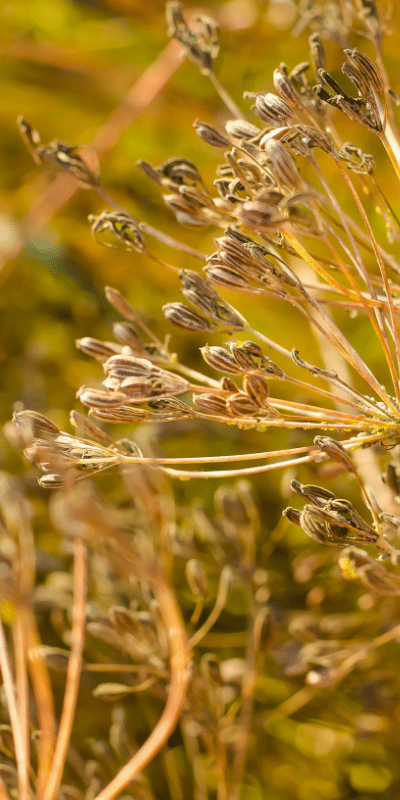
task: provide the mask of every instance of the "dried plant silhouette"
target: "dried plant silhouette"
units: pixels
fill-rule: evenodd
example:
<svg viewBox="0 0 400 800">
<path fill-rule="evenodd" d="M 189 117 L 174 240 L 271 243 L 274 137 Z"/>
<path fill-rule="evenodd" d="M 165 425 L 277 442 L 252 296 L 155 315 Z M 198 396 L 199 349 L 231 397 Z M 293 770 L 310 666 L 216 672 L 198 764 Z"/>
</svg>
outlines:
<svg viewBox="0 0 400 800">
<path fill-rule="evenodd" d="M 95 150 L 54 141 L 44 146 L 28 121 L 19 119 L 22 135 L 37 164 L 62 170 L 105 200 L 108 209 L 90 219 L 93 237 L 109 247 L 122 247 L 177 273 L 184 301 L 169 301 L 162 307 L 166 321 L 189 333 L 226 336 L 226 344 L 205 344 L 201 349 L 205 372 L 181 362 L 170 348 L 170 334 L 162 342 L 116 288 L 106 287 L 106 297 L 123 319 L 114 324 L 114 342 L 82 337 L 76 347 L 99 362 L 104 374 L 102 386 L 81 386 L 76 395 L 89 414 L 71 411 L 72 435 L 36 411 L 17 410 L 11 435 L 31 463 L 41 470 L 40 486 L 59 490 L 50 502 L 55 526 L 72 542 L 74 579 L 68 650 L 42 645 L 29 601 L 34 586 L 33 535 L 26 502 L 16 487 L 6 490 L 12 501 L 9 527 L 19 529 L 11 547 L 3 589 L 17 609 L 12 626 L 14 667 L 4 631 L 0 628 L 0 660 L 16 765 L 0 786 L 0 797 L 17 797 L 110 799 L 117 797 L 155 797 L 145 779 L 137 777 L 167 742 L 179 719 L 188 757 L 192 761 L 194 797 L 238 800 L 243 794 L 247 750 L 252 731 L 257 658 L 267 652 L 272 638 L 265 571 L 258 566 L 254 550 L 259 519 L 247 477 L 330 461 L 359 488 L 365 512 L 324 486 L 290 481 L 303 507 L 285 509 L 283 523 L 293 523 L 321 546 L 322 565 L 326 546 L 341 548 L 339 562 L 344 578 L 355 579 L 374 595 L 395 599 L 400 593 L 398 534 L 400 410 L 399 261 L 400 225 L 391 191 L 382 184 L 375 158 L 343 138 L 342 129 L 375 137 L 400 178 L 400 138 L 396 118 L 397 98 L 390 85 L 381 53 L 384 28 L 373 1 L 352 4 L 325 4 L 314 16 L 309 4 L 299 4 L 299 20 L 311 26 L 310 63 L 277 66 L 271 79 L 276 92 L 246 92 L 242 110 L 230 97 L 213 70 L 219 47 L 217 26 L 208 16 L 185 17 L 180 2 L 167 3 L 168 30 L 215 88 L 232 118 L 220 129 L 197 119 L 193 125 L 199 138 L 222 154 L 213 187 L 207 186 L 195 164 L 185 157 L 172 157 L 160 165 L 138 162 L 145 174 L 160 186 L 165 204 L 182 226 L 217 230 L 214 253 L 203 253 L 138 219 L 111 199 L 102 184 Z M 94 776 L 86 789 L 60 785 L 68 753 L 81 673 L 121 669 L 127 682 L 102 683 L 94 691 L 96 697 L 117 700 L 150 687 L 165 700 L 165 708 L 141 748 L 128 741 L 123 706 L 116 706 L 117 757 L 103 777 Z M 306 675 L 306 685 L 258 724 L 296 712 L 321 689 L 335 688 L 363 659 L 400 635 L 398 622 L 372 638 L 326 648 L 322 631 L 312 633 L 308 648 L 290 657 Z M 143 434 L 135 442 L 135 426 L 169 424 L 179 437 L 179 425 L 189 422 L 258 432 L 281 431 L 282 448 L 225 455 L 189 456 L 182 435 L 180 456 L 163 457 Z M 241 675 L 226 675 L 213 654 L 203 654 L 199 664 L 191 658 L 220 617 L 235 582 L 245 589 L 249 617 Z M 225 299 L 226 292 L 263 299 L 267 313 L 269 299 L 289 304 L 293 314 L 293 340 L 305 324 L 320 354 L 319 363 L 309 363 L 309 338 L 288 350 L 278 329 L 274 338 Z M 183 523 L 166 483 L 170 479 L 237 479 L 236 484 L 218 489 L 219 517 L 214 520 L 196 503 Z M 133 526 L 84 479 L 118 468 L 140 516 Z M 170 536 L 173 526 L 180 530 L 179 545 L 195 606 L 188 626 L 184 621 L 171 582 Z M 97 554 L 92 581 L 105 565 L 117 578 L 107 591 L 110 609 L 87 620 L 88 548 Z M 204 605 L 209 589 L 201 544 L 194 547 L 196 527 L 211 541 L 216 563 L 225 564 L 214 587 L 214 606 L 204 619 Z M 90 664 L 83 659 L 86 631 L 123 655 L 121 662 Z M 175 266 L 152 251 L 152 238 L 205 263 L 202 272 Z M 341 82 L 329 74 L 323 39 L 333 39 L 344 51 Z M 64 702 L 57 722 L 48 669 L 66 669 Z M 356 327 L 367 322 L 379 372 L 369 362 L 367 348 L 357 346 Z M 33 756 L 29 741 L 30 680 L 40 736 Z M 112 437 L 98 422 L 132 427 L 123 440 Z M 215 792 L 208 789 L 204 749 L 217 775 Z M 350 43 L 353 30 L 364 36 L 370 56 Z M 300 432 L 302 445 L 285 444 L 291 431 Z M 170 773 L 170 796 L 181 798 Z M 371 205 L 378 209 L 381 223 L 372 222 Z"/>
</svg>

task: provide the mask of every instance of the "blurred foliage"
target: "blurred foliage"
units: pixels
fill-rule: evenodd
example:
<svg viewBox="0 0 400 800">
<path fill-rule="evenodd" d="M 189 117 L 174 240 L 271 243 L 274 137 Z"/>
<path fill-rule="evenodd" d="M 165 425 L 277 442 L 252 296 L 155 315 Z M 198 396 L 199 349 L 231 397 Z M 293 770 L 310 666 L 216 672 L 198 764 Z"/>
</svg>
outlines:
<svg viewBox="0 0 400 800">
<path fill-rule="evenodd" d="M 76 338 L 88 335 L 108 340 L 116 312 L 105 302 L 103 284 L 118 287 L 161 338 L 168 332 L 181 358 L 195 368 L 201 363 L 198 348 L 210 340 L 208 335 L 180 333 L 165 323 L 160 308 L 164 302 L 180 299 L 177 277 L 140 255 L 101 247 L 91 238 L 86 216 L 103 208 L 96 194 L 78 188 L 43 226 L 31 215 L 54 177 L 37 169 L 18 134 L 14 119 L 22 113 L 47 141 L 56 138 L 72 144 L 90 143 L 115 109 L 122 106 L 131 87 L 167 45 L 163 3 L 140 0 L 23 0 L 5 0 L 1 6 L 0 71 L 2 84 L 0 221 L 1 415 L 5 423 L 14 409 L 30 408 L 46 414 L 63 429 L 68 429 L 68 411 L 79 406 L 74 394 L 81 384 L 100 380 L 100 369 L 73 347 Z M 333 800 L 341 798 L 397 798 L 400 787 L 398 728 L 400 720 L 399 639 L 367 653 L 337 686 L 314 686 L 304 682 L 305 674 L 330 667 L 332 653 L 349 654 L 399 621 L 398 597 L 381 596 L 341 577 L 335 550 L 314 544 L 279 515 L 288 498 L 291 473 L 253 479 L 261 521 L 255 543 L 259 605 L 268 607 L 275 633 L 271 648 L 257 654 L 253 714 L 246 769 L 240 800 Z M 209 81 L 186 60 L 143 114 L 134 119 L 101 160 L 103 182 L 110 194 L 137 216 L 203 252 L 212 252 L 214 230 L 182 230 L 162 204 L 156 188 L 134 164 L 140 159 L 156 164 L 176 154 L 193 160 L 211 185 L 219 155 L 196 137 L 191 124 L 196 117 L 221 127 L 228 116 Z M 243 91 L 272 89 L 271 73 L 282 59 L 291 66 L 308 58 L 306 31 L 294 39 L 290 32 L 297 11 L 293 3 L 256 0 L 208 1 L 205 10 L 221 22 L 221 46 L 217 67 L 219 78 L 240 105 Z M 209 545 L 206 521 L 230 515 L 218 506 L 218 485 L 194 481 L 174 486 L 179 547 L 174 567 L 174 584 L 185 619 L 189 622 L 196 600 L 185 582 L 184 569 L 188 557 L 203 559 L 210 583 L 201 622 L 213 607 L 221 563 L 229 561 L 229 548 Z M 50 592 L 61 575 L 68 582 L 69 551 L 48 520 L 47 492 L 37 486 L 35 472 L 22 465 L 20 455 L 2 438 L 1 467 L 22 475 L 21 481 L 34 503 L 36 540 L 42 562 L 38 582 Z M 223 426 L 178 424 L 158 434 L 166 455 L 176 455 L 184 437 L 188 451 L 204 455 L 257 450 L 282 446 L 282 432 L 262 434 Z M 241 576 L 216 624 L 197 649 L 195 658 L 198 686 L 201 656 L 214 652 L 227 676 L 232 673 L 230 703 L 235 692 L 235 660 L 244 658 L 249 607 L 240 560 L 235 566 Z M 187 749 L 192 732 L 186 721 L 148 771 L 143 796 L 182 800 L 193 796 L 192 754 Z M 96 684 L 92 676 L 83 676 L 73 741 L 77 760 L 107 764 L 108 751 L 95 740 L 108 741 L 110 725 L 118 712 L 92 691 Z M 130 695 L 123 705 L 132 739 L 140 745 L 160 714 L 163 692 Z M 278 327 L 282 330 L 281 344 L 290 349 L 294 344 L 289 312 L 271 301 L 266 318 L 264 301 L 252 298 L 251 321 L 268 335 Z M 94 564 L 90 590 L 94 616 L 112 603 L 123 603 L 126 587 L 111 587 L 100 597 L 101 556 Z M 49 612 L 43 600 L 40 622 L 45 643 L 64 647 L 62 613 Z M 118 476 L 102 476 L 98 485 L 122 511 L 133 503 Z M 181 267 L 196 269 L 198 262 L 155 241 L 153 252 Z M 385 62 L 395 80 L 399 74 L 398 31 L 384 43 Z M 212 799 L 218 794 L 215 765 L 209 754 L 200 752 L 207 794 Z M 110 657 L 111 647 L 89 640 L 85 660 Z M 301 480 L 318 483 L 318 466 L 304 468 Z M 339 68 L 342 54 L 334 44 L 327 44 L 330 61 Z M 209 727 L 217 725 L 220 699 L 210 704 Z M 334 487 L 339 496 L 347 495 L 348 477 L 338 477 Z M 298 431 L 286 437 L 287 446 L 300 446 L 306 439 Z M 382 166 L 382 182 L 396 193 L 386 162 Z M 56 697 L 62 697 L 63 673 L 54 673 Z M 360 333 L 360 348 L 369 348 L 368 331 Z M 378 355 L 371 351 L 372 367 L 379 368 Z M 188 0 L 186 9 L 198 9 L 198 3 Z M 235 297 L 236 308 L 249 301 Z M 375 142 L 368 140 L 368 152 L 374 152 Z M 114 761 L 124 761 L 123 748 Z M 393 29 L 400 13 L 396 5 Z M 312 343 L 306 357 L 312 360 Z"/>
</svg>

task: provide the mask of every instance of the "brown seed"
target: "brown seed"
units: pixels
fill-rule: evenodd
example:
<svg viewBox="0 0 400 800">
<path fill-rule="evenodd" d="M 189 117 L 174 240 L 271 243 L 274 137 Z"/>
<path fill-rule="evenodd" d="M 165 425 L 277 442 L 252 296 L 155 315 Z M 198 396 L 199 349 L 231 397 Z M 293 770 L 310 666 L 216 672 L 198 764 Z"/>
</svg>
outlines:
<svg viewBox="0 0 400 800">
<path fill-rule="evenodd" d="M 225 148 L 230 146 L 229 140 L 215 129 L 214 127 L 206 123 L 196 119 L 193 125 L 199 138 L 212 146 L 220 148 Z"/>
<path fill-rule="evenodd" d="M 110 342 L 105 342 L 89 337 L 83 337 L 85 338 L 75 340 L 76 347 L 86 354 L 96 358 L 97 361 L 103 362 L 110 358 L 113 354 L 121 352 L 119 346 Z"/>
<path fill-rule="evenodd" d="M 298 107 L 300 99 L 299 95 L 288 75 L 280 68 L 276 68 L 273 73 L 273 80 L 275 89 L 281 97 L 289 106 Z"/>
<path fill-rule="evenodd" d="M 352 49 L 345 49 L 344 52 L 353 63 L 357 66 L 364 78 L 377 92 L 382 93 L 384 89 L 382 80 L 379 72 L 376 66 L 368 56 L 356 48 Z"/>
<path fill-rule="evenodd" d="M 225 399 L 221 395 L 210 393 L 205 393 L 194 396 L 193 402 L 196 408 L 207 414 L 213 414 L 226 415 L 226 406 Z"/>
<path fill-rule="evenodd" d="M 273 126 L 280 126 L 288 122 L 292 122 L 295 120 L 295 116 L 290 106 L 281 98 L 271 93 L 265 92 L 259 92 L 255 98 L 255 111 L 262 120 Z"/>
<path fill-rule="evenodd" d="M 243 379 L 243 386 L 244 390 L 261 409 L 266 404 L 269 394 L 269 388 L 266 380 L 262 373 L 257 371 L 253 371 L 246 374 Z"/>
<path fill-rule="evenodd" d="M 231 415 L 235 417 L 240 416 L 250 416 L 260 411 L 258 406 L 246 393 L 238 392 L 229 397 L 226 402 L 227 409 Z"/>
<path fill-rule="evenodd" d="M 206 345 L 206 346 L 200 349 L 204 360 L 213 368 L 221 372 L 232 374 L 240 374 L 242 370 L 237 363 L 232 355 L 225 349 L 223 347 Z"/>
<path fill-rule="evenodd" d="M 193 310 L 181 303 L 167 303 L 162 308 L 165 317 L 171 322 L 180 327 L 191 330 L 200 331 L 210 331 L 211 329 L 209 322 L 203 317 Z"/>
<path fill-rule="evenodd" d="M 77 392 L 76 396 L 84 406 L 91 408 L 91 407 L 108 408 L 117 408 L 125 403 L 129 398 L 124 394 L 117 392 L 111 393 L 97 389 L 90 389 L 82 386 Z"/>
</svg>

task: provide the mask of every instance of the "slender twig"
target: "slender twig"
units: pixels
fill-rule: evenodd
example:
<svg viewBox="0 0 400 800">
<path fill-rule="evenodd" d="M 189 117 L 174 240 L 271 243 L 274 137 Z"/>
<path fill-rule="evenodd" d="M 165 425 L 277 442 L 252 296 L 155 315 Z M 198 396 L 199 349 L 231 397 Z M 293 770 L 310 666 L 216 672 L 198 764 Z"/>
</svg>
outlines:
<svg viewBox="0 0 400 800">
<path fill-rule="evenodd" d="M 82 656 L 84 644 L 86 613 L 85 609 L 87 593 L 87 547 L 85 542 L 77 537 L 74 541 L 74 570 L 73 577 L 74 593 L 72 615 L 71 650 L 68 664 L 63 705 L 51 771 L 49 775 L 44 794 L 44 800 L 53 800 L 56 796 L 61 779 L 64 765 L 67 754 L 73 724 L 82 668 Z"/>
</svg>

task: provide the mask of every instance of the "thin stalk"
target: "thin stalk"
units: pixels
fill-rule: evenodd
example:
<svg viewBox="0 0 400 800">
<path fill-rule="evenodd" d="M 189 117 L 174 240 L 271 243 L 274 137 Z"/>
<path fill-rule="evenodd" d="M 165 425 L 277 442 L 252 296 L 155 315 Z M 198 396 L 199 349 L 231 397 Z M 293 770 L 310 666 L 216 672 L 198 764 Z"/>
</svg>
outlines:
<svg viewBox="0 0 400 800">
<path fill-rule="evenodd" d="M 147 740 L 106 787 L 96 796 L 93 800 L 115 800 L 123 790 L 134 778 L 155 756 L 165 744 L 177 724 L 185 702 L 188 680 L 188 643 L 180 611 L 171 587 L 160 572 L 154 568 L 144 569 L 141 562 L 141 574 L 150 581 L 159 604 L 160 611 L 165 627 L 170 650 L 170 683 L 167 701 L 162 714 Z M 136 566 L 136 560 L 129 547 L 128 548 L 116 531 L 115 548 L 112 556 L 124 575 Z"/>
<path fill-rule="evenodd" d="M 25 631 L 23 619 L 24 615 L 22 609 L 17 612 L 15 621 L 12 627 L 13 633 L 16 685 L 16 701 L 22 736 L 25 758 L 25 772 L 21 774 L 19 784 L 19 800 L 29 800 L 30 796 L 29 774 L 30 756 L 30 735 L 29 724 L 30 720 L 29 697 L 29 690 L 27 666 Z"/>
<path fill-rule="evenodd" d="M 44 792 L 44 800 L 54 800 L 57 795 L 67 754 L 74 718 L 82 668 L 82 656 L 84 644 L 86 615 L 85 611 L 87 592 L 87 545 L 81 538 L 74 538 L 74 567 L 73 578 L 74 592 L 72 618 L 71 645 L 71 651 L 68 664 L 63 706 L 52 766 Z"/>
<path fill-rule="evenodd" d="M 18 791 L 21 797 L 27 797 L 26 790 L 26 781 L 29 769 L 28 756 L 26 749 L 26 744 L 19 717 L 15 694 L 14 680 L 3 623 L 0 616 L 0 665 L 7 708 L 11 726 L 16 758 L 18 783 Z"/>
<path fill-rule="evenodd" d="M 211 70 L 206 73 L 217 92 L 219 96 L 228 109 L 233 115 L 237 119 L 247 120 L 244 113 L 241 109 L 236 103 L 225 88 L 220 82 L 214 72 Z"/>
<path fill-rule="evenodd" d="M 254 633 L 254 627 L 255 607 L 252 592 L 248 586 L 247 591 L 248 601 L 250 605 L 250 615 L 246 647 L 245 668 L 241 690 L 242 706 L 238 723 L 238 735 L 234 744 L 235 752 L 232 769 L 231 800 L 239 800 L 245 769 L 248 744 L 251 731 L 254 686 L 257 678 L 256 661 L 256 649 Z"/>
<path fill-rule="evenodd" d="M 393 413 L 397 416 L 398 412 L 391 399 L 382 388 L 369 368 L 350 344 L 330 318 L 325 315 L 321 308 L 317 310 L 323 317 L 340 345 L 340 350 L 345 358 L 364 379 L 366 382 L 387 405 L 392 409 Z M 318 263 L 314 261 L 306 250 L 291 233 L 285 231 L 285 237 L 303 259 L 317 274 L 321 274 L 322 269 Z M 310 300 L 313 300 L 310 295 Z"/>
</svg>

